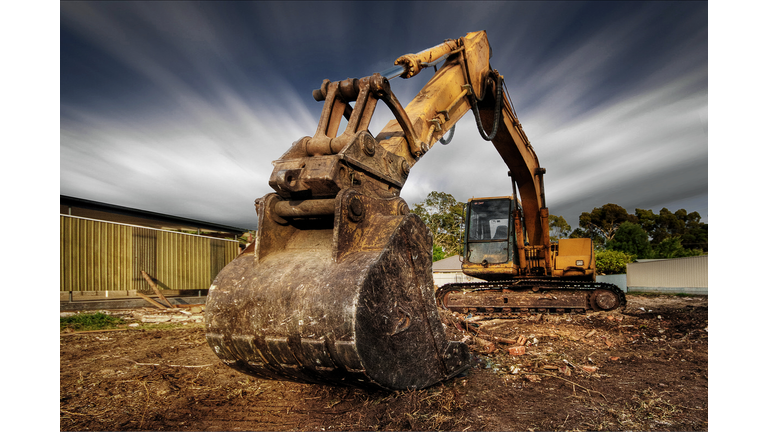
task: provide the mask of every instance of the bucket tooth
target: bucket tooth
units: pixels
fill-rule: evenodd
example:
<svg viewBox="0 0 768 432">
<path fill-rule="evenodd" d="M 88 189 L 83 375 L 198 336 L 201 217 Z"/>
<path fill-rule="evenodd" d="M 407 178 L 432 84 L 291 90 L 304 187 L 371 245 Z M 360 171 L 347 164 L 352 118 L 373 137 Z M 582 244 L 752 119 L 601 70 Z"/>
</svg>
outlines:
<svg viewBox="0 0 768 432">
<path fill-rule="evenodd" d="M 206 332 L 208 341 L 214 351 L 225 363 L 242 372 L 262 378 L 394 390 L 423 388 L 452 377 L 469 367 L 469 349 L 464 344 L 447 340 L 436 306 L 431 269 L 431 234 L 417 216 L 403 211 L 404 203 L 400 198 L 378 199 L 365 196 L 348 188 L 338 195 L 333 222 L 282 220 L 270 217 L 270 210 L 280 198 L 272 194 L 263 199 L 259 224 L 268 239 L 260 234 L 258 247 L 240 255 L 220 272 L 210 289 L 206 307 Z"/>
</svg>

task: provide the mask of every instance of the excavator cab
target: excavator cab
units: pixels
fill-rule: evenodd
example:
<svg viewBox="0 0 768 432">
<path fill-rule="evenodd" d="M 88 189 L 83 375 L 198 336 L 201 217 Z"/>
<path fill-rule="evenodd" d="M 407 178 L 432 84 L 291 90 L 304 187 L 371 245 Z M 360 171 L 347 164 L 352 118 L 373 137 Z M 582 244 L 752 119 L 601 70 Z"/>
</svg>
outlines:
<svg viewBox="0 0 768 432">
<path fill-rule="evenodd" d="M 512 215 L 512 199 L 505 197 L 491 198 L 471 199 L 467 208 L 467 225 L 465 237 L 465 261 L 475 264 L 498 264 L 517 261 L 515 243 Z"/>
</svg>

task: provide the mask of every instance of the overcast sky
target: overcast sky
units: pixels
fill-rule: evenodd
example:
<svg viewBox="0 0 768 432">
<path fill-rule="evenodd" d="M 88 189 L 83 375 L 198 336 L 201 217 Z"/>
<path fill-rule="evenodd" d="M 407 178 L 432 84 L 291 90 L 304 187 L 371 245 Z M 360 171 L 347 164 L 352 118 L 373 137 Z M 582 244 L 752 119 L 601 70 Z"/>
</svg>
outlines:
<svg viewBox="0 0 768 432">
<path fill-rule="evenodd" d="M 545 183 L 549 213 L 564 216 L 574 229 L 582 212 L 613 202 L 633 213 L 635 208 L 697 211 L 708 220 L 708 15 L 706 2 L 297 2 L 99 2 L 63 3 L 60 18 L 60 194 L 251 229 L 257 228 L 253 200 L 272 191 L 267 184 L 272 165 L 296 139 L 314 134 L 322 105 L 310 96 L 326 77 L 332 81 L 367 76 L 390 67 L 398 56 L 418 51 L 476 30 L 486 30 L 494 54 L 490 64 L 504 75 L 512 102 L 546 172 Z M 414 167 L 401 195 L 412 207 L 433 190 L 452 194 L 457 199 L 512 194 L 506 168 L 491 144 L 481 140 L 470 112 L 461 120 L 451 145 L 435 147 Z M 404 106 L 432 74 L 427 70 L 413 80 L 392 79 L 392 88 Z M 374 136 L 390 117 L 376 118 L 370 129 Z"/>
</svg>

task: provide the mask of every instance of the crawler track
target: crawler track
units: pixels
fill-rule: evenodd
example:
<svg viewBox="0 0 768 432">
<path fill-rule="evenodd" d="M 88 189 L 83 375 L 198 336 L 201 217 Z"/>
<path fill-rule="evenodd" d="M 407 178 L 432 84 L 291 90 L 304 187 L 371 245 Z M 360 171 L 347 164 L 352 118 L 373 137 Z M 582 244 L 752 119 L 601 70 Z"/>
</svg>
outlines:
<svg viewBox="0 0 768 432">
<path fill-rule="evenodd" d="M 510 281 L 448 284 L 438 289 L 436 297 L 439 306 L 452 311 L 466 313 L 502 315 L 527 312 L 546 313 L 584 313 L 589 310 L 606 311 L 626 307 L 626 299 L 622 290 L 612 283 L 531 279 Z"/>
</svg>

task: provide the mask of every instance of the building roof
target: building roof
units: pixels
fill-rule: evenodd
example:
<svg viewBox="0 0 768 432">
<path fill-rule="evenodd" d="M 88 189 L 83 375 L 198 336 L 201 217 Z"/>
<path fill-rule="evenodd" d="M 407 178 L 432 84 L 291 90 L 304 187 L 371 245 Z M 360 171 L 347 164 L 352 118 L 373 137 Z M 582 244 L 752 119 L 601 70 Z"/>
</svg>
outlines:
<svg viewBox="0 0 768 432">
<path fill-rule="evenodd" d="M 72 197 L 60 195 L 60 214 L 120 223 L 161 229 L 180 230 L 203 230 L 212 233 L 225 234 L 229 236 L 240 236 L 249 231 L 248 229 L 218 224 L 137 209 Z"/>
</svg>

